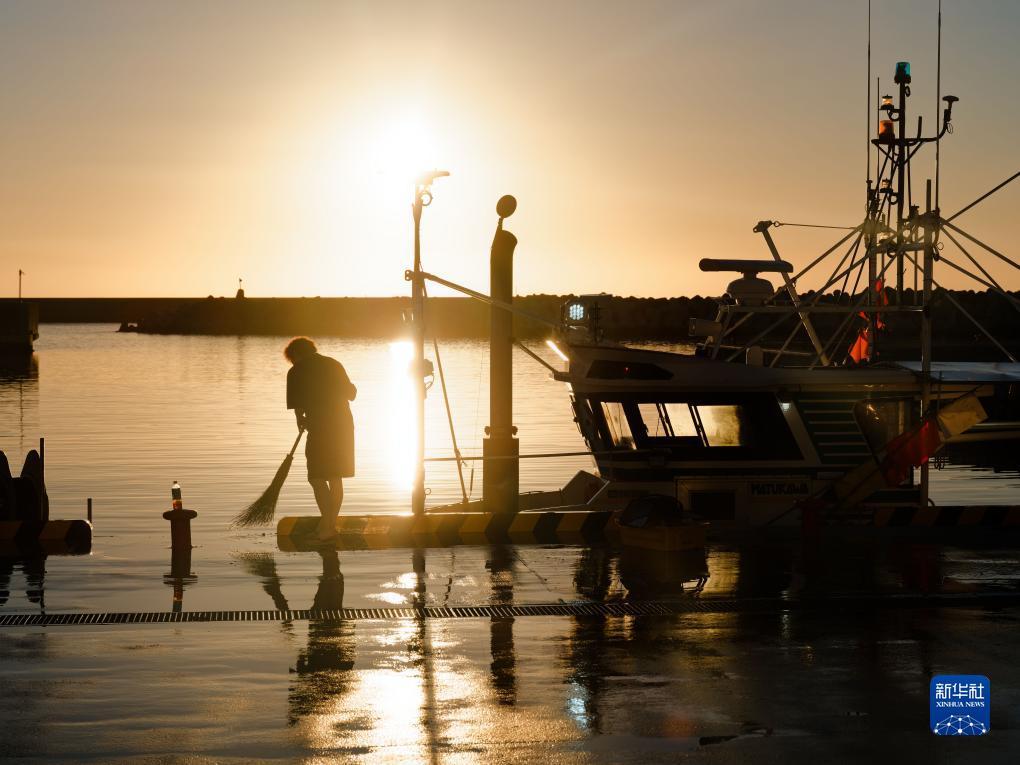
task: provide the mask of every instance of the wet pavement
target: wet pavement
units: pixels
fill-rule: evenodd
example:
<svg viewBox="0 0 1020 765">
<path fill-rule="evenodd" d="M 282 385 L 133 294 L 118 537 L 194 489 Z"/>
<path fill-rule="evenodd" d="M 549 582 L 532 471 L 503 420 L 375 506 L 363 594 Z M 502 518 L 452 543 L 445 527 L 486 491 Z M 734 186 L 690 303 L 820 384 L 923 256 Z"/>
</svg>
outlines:
<svg viewBox="0 0 1020 765">
<path fill-rule="evenodd" d="M 239 552 L 215 567 L 196 554 L 190 581 L 176 583 L 181 609 L 320 609 L 587 602 L 634 603 L 790 602 L 790 607 L 632 616 L 492 616 L 459 618 L 299 619 L 290 621 L 0 628 L 0 712 L 8 722 L 0 742 L 0 755 L 16 762 L 519 762 L 1014 762 L 1020 745 L 1020 668 L 1014 660 L 1018 647 L 1017 548 L 964 548 L 905 540 L 850 543 L 843 540 L 816 545 L 776 543 L 710 548 L 708 555 L 670 556 L 605 548 L 504 546 L 318 553 Z M 111 610 L 170 610 L 175 586 L 171 578 L 150 582 L 47 579 L 44 561 L 14 563 L 0 576 L 1 614 Z M 947 740 L 928 733 L 928 685 L 933 674 L 980 673 L 992 679 L 992 732 L 979 739 Z M 891 598 L 948 592 L 964 599 L 901 607 Z M 1003 594 L 1002 605 L 968 606 L 967 593 Z M 794 607 L 807 597 L 821 604 L 808 610 Z"/>
</svg>

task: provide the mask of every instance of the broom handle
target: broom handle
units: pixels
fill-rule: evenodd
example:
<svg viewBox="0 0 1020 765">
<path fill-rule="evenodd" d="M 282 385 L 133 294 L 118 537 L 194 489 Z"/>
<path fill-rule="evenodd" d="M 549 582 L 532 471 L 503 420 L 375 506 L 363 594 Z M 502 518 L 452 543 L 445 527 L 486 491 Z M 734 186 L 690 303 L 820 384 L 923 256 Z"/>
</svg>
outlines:
<svg viewBox="0 0 1020 765">
<path fill-rule="evenodd" d="M 301 430 L 296 438 L 292 447 L 288 455 L 289 457 L 293 457 L 295 453 L 299 443 L 301 439 L 304 434 L 304 430 Z"/>
</svg>

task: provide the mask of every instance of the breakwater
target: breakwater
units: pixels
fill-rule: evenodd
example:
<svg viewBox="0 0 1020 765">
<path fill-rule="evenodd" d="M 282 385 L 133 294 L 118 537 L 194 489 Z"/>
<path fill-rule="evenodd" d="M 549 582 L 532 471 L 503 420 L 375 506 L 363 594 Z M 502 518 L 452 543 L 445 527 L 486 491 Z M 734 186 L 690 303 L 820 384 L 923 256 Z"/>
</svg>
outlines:
<svg viewBox="0 0 1020 765">
<path fill-rule="evenodd" d="M 164 334 L 255 335 L 311 335 L 391 338 L 404 334 L 411 301 L 407 297 L 209 298 L 35 298 L 41 323 L 101 322 L 128 325 L 140 332 Z M 602 308 L 602 325 L 607 339 L 689 342 L 688 320 L 715 317 L 716 299 L 697 296 L 668 298 L 608 297 Z M 976 326 L 944 296 L 937 296 L 931 308 L 935 330 L 937 358 L 1002 357 Z M 429 331 L 439 337 L 483 339 L 489 335 L 489 307 L 470 298 L 429 298 L 427 308 Z M 1020 353 L 1020 313 L 1002 297 L 991 292 L 953 291 L 951 297 L 1015 354 Z M 888 314 L 888 330 L 879 341 L 889 355 L 913 357 L 917 356 L 919 314 Z M 522 311 L 557 322 L 562 304 L 572 296 L 539 294 L 516 297 L 515 303 Z M 544 338 L 550 333 L 544 325 L 515 316 L 514 332 L 518 338 Z M 844 315 L 816 314 L 813 319 L 822 337 L 830 337 L 840 329 Z M 741 328 L 737 339 L 747 339 L 777 318 L 772 316 L 758 316 Z M 848 295 L 824 295 L 822 303 L 849 302 Z M 857 319 L 853 319 L 844 345 L 850 345 Z M 915 296 L 907 289 L 903 302 L 912 303 Z M 804 347 L 803 332 L 793 347 Z M 784 326 L 793 327 L 792 316 Z M 1011 295 L 1020 301 L 1020 291 Z"/>
<path fill-rule="evenodd" d="M 117 323 L 145 333 L 165 334 L 258 335 L 316 335 L 390 338 L 404 333 L 411 300 L 405 297 L 227 298 L 35 298 L 43 323 Z M 660 340 L 686 339 L 688 318 L 714 316 L 715 302 L 707 297 L 662 299 L 640 298 L 611 298 L 603 315 L 608 337 Z M 489 331 L 489 306 L 469 298 L 428 298 L 427 311 L 430 333 L 449 338 L 487 338 Z M 558 321 L 561 306 L 570 296 L 550 295 L 516 296 L 515 307 L 549 321 Z M 522 338 L 547 337 L 550 331 L 543 324 L 518 316 L 514 319 L 515 336 Z"/>
</svg>

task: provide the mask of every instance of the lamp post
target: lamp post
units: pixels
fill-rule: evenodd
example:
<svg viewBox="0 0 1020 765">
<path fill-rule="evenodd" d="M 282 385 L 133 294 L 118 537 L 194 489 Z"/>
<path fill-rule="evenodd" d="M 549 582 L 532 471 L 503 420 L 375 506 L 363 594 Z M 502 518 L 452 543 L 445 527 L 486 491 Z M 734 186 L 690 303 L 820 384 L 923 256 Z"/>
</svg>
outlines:
<svg viewBox="0 0 1020 765">
<path fill-rule="evenodd" d="M 414 225 L 414 256 L 413 271 L 405 276 L 411 281 L 412 292 L 411 323 L 413 336 L 414 358 L 412 368 L 416 397 L 416 430 L 415 473 L 412 491 L 412 512 L 416 515 L 424 514 L 425 499 L 424 470 L 426 378 L 432 365 L 424 357 L 425 339 L 424 309 L 425 305 L 425 288 L 421 265 L 420 236 L 420 225 L 423 208 L 432 203 L 431 185 L 436 178 L 448 176 L 448 171 L 434 170 L 424 174 L 416 181 L 412 209 Z"/>
</svg>

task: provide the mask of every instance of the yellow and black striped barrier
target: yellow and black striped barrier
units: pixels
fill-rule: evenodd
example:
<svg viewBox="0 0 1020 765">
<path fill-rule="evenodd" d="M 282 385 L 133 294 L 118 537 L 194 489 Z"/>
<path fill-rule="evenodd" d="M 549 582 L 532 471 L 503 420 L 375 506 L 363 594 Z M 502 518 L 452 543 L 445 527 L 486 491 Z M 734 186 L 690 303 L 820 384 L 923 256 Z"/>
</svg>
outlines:
<svg viewBox="0 0 1020 765">
<path fill-rule="evenodd" d="M 465 544 L 519 543 L 573 543 L 620 542 L 620 529 L 613 521 L 613 511 L 553 511 L 524 511 L 511 515 L 476 512 L 446 512 L 414 516 L 409 514 L 343 515 L 337 520 L 336 548 L 350 550 L 407 547 L 442 547 Z M 1020 506 L 943 506 L 922 508 L 903 506 L 874 509 L 870 525 L 880 528 L 938 529 L 943 528 L 1011 528 L 1020 530 Z M 283 517 L 278 523 L 277 531 L 279 550 L 298 551 L 315 549 L 319 544 L 316 538 L 319 520 L 317 516 Z M 708 526 L 709 535 L 722 535 L 739 529 Z"/>
<path fill-rule="evenodd" d="M 957 527 L 984 528 L 1020 528 L 1020 506 L 992 505 L 978 505 L 974 506 L 944 506 L 880 508 L 875 510 L 874 519 L 874 526 L 884 528 L 929 528 L 933 529 Z"/>
<path fill-rule="evenodd" d="M 415 546 L 433 547 L 463 544 L 518 543 L 577 543 L 616 540 L 617 530 L 612 522 L 612 511 L 523 511 L 512 515 L 476 512 L 444 512 L 419 516 L 407 515 L 342 515 L 337 521 L 337 547 L 341 549 L 375 549 Z M 292 551 L 313 549 L 317 544 L 318 517 L 284 517 L 277 524 L 278 545 L 281 550 Z"/>
<path fill-rule="evenodd" d="M 85 520 L 71 520 L 27 521 L 0 521 L 0 555 L 15 555 L 41 553 L 57 555 L 62 554 L 85 554 L 91 552 L 92 538 L 92 524 Z"/>
</svg>

